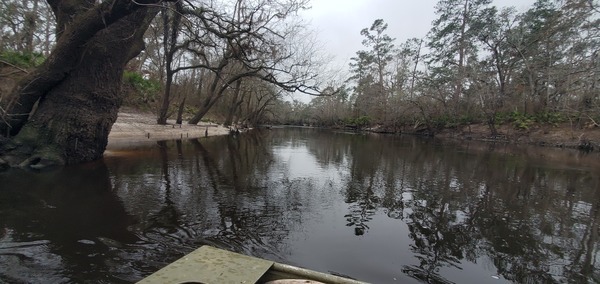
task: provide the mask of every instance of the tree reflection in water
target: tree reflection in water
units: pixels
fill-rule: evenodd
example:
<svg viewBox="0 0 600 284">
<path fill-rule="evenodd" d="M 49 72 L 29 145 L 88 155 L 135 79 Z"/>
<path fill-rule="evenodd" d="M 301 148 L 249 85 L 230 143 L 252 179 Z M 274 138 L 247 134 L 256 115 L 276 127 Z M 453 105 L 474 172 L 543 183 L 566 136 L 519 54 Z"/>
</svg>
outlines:
<svg viewBox="0 0 600 284">
<path fill-rule="evenodd" d="M 204 244 L 324 271 L 334 271 L 376 283 L 395 282 L 462 283 L 497 280 L 493 277 L 519 283 L 600 282 L 599 250 L 600 186 L 598 171 L 600 164 L 597 154 L 580 155 L 573 151 L 481 144 L 445 145 L 412 137 L 352 134 L 306 129 L 274 129 L 270 131 L 256 131 L 233 137 L 210 137 L 197 140 L 159 142 L 151 147 L 119 151 L 107 156 L 104 162 L 66 168 L 60 172 L 35 174 L 20 171 L 0 174 L 0 282 L 35 282 L 40 279 L 56 282 L 134 282 Z"/>
<path fill-rule="evenodd" d="M 431 141 L 374 136 L 367 138 L 361 135 L 330 135 L 322 139 L 317 135 L 309 141 L 308 147 L 322 164 L 338 164 L 341 159 L 347 161 L 349 175 L 343 186 L 349 213 L 345 215 L 347 226 L 354 226 L 356 235 L 367 233 L 371 219 L 381 208 L 390 218 L 401 219 L 407 224 L 412 243 L 410 248 L 418 262 L 413 265 L 402 265 L 402 271 L 411 277 L 427 283 L 452 283 L 440 272 L 452 268 L 461 269 L 462 262 L 491 262 L 503 278 L 519 283 L 559 283 L 564 281 L 585 282 L 600 281 L 598 258 L 598 221 L 600 198 L 599 176 L 590 171 L 571 170 L 561 164 L 564 159 L 576 153 L 570 151 L 518 148 L 507 146 L 482 145 L 443 146 Z M 598 169 L 598 165 L 590 158 L 592 165 Z"/>
<path fill-rule="evenodd" d="M 273 158 L 263 145 L 264 137 L 257 133 L 235 137 L 221 137 L 183 142 L 161 142 L 144 157 L 137 157 L 148 161 L 135 161 L 128 174 L 123 160 L 114 163 L 115 172 L 114 178 L 120 190 L 119 194 L 130 211 L 142 220 L 135 228 L 145 242 L 157 244 L 156 256 L 149 255 L 145 258 L 162 263 L 166 263 L 181 255 L 163 257 L 166 252 L 160 253 L 164 243 L 164 250 L 189 252 L 191 247 L 207 244 L 247 254 L 259 255 L 281 261 L 281 252 L 285 250 L 285 242 L 280 241 L 287 236 L 288 228 L 291 224 L 299 225 L 298 215 L 287 209 L 295 201 L 286 199 L 282 192 L 266 190 L 273 184 L 280 187 L 279 181 L 273 181 L 267 172 L 270 168 Z M 155 157 L 159 157 L 160 163 L 151 162 Z M 161 185 L 156 189 L 149 188 L 148 185 Z M 177 158 L 170 154 L 177 150 Z"/>
</svg>

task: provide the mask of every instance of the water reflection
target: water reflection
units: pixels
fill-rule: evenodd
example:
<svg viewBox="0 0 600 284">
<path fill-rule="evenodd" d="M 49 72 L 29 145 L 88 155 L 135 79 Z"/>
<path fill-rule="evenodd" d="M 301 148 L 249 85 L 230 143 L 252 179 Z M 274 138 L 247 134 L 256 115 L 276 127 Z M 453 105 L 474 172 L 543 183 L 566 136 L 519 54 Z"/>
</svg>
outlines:
<svg viewBox="0 0 600 284">
<path fill-rule="evenodd" d="M 99 274 L 110 275 L 111 250 L 118 245 L 135 241 L 137 237 L 126 229 L 134 221 L 125 211 L 118 197 L 112 192 L 107 168 L 104 163 L 98 162 L 75 168 L 69 168 L 53 173 L 34 173 L 14 170 L 0 175 L 1 184 L 0 205 L 0 280 L 16 283 L 23 282 L 33 283 L 66 282 L 70 279 L 85 279 L 94 278 Z"/>
<path fill-rule="evenodd" d="M 211 137 L 198 140 L 159 142 L 151 148 L 112 150 L 102 162 L 69 168 L 55 173 L 35 174 L 17 171 L 0 174 L 0 282 L 134 282 L 204 244 L 377 283 L 489 283 L 508 282 L 527 283 L 598 282 L 600 192 L 598 155 L 559 150 L 478 144 L 452 145 L 409 137 L 352 134 L 306 129 L 283 129 L 268 131 L 257 131 L 234 137 Z"/>
<path fill-rule="evenodd" d="M 342 157 L 349 161 L 349 176 L 343 185 L 345 200 L 348 205 L 347 226 L 353 226 L 356 236 L 366 233 L 373 215 L 381 208 L 390 218 L 401 219 L 406 223 L 412 243 L 408 245 L 418 263 L 410 265 L 402 265 L 402 272 L 420 281 L 430 283 L 464 283 L 474 281 L 448 272 L 462 269 L 464 262 L 486 262 L 496 268 L 492 279 L 501 278 L 519 283 L 592 282 L 600 280 L 598 272 L 598 219 L 600 200 L 600 187 L 597 170 L 587 171 L 579 169 L 566 170 L 563 166 L 540 162 L 539 157 L 515 156 L 507 145 L 493 151 L 462 147 L 459 151 L 430 142 L 392 138 L 370 137 L 366 139 L 359 136 L 349 140 L 347 147 L 339 148 L 336 139 L 315 139 L 311 149 L 314 155 L 342 150 L 341 154 L 319 156 L 322 163 L 338 164 Z M 592 164 L 597 157 L 589 157 Z M 418 143 L 432 144 L 424 147 Z"/>
</svg>

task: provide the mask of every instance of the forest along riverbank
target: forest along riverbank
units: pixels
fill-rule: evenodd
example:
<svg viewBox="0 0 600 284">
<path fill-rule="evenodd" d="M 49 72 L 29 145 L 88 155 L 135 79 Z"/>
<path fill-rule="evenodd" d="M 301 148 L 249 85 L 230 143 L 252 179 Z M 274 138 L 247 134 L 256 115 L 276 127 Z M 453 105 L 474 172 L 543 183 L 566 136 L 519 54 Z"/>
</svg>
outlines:
<svg viewBox="0 0 600 284">
<path fill-rule="evenodd" d="M 129 109 L 124 109 L 119 112 L 117 120 L 113 125 L 110 133 L 108 139 L 107 151 L 143 144 L 152 143 L 162 140 L 200 138 L 205 136 L 226 135 L 229 133 L 229 129 L 220 125 L 212 123 L 200 123 L 196 125 L 184 124 L 175 124 L 175 120 L 168 120 L 168 125 L 157 125 L 156 118 L 153 114 L 140 112 Z"/>
<path fill-rule="evenodd" d="M 366 131 L 380 133 L 389 133 L 434 136 L 438 138 L 458 140 L 475 140 L 479 141 L 534 145 L 550 147 L 569 148 L 578 149 L 588 151 L 600 151 L 600 128 L 595 125 L 588 125 L 582 128 L 574 127 L 567 123 L 552 125 L 544 125 L 540 124 L 531 126 L 526 129 L 517 129 L 511 124 L 498 125 L 496 128 L 498 134 L 493 136 L 488 126 L 484 124 L 474 124 L 433 130 L 421 129 L 392 129 L 380 127 L 373 127 L 365 129 Z"/>
<path fill-rule="evenodd" d="M 589 151 L 600 151 L 600 128 L 594 125 L 582 128 L 573 128 L 569 124 L 547 125 L 535 125 L 527 129 L 517 129 L 512 125 L 503 125 L 497 126 L 498 135 L 492 137 L 488 126 L 483 124 L 472 124 L 453 128 L 447 128 L 435 131 L 434 136 L 439 138 L 459 140 L 472 140 L 518 144 L 526 144 L 551 147 L 574 148 Z M 176 124 L 174 120 L 168 120 L 168 125 L 157 125 L 154 114 L 141 112 L 130 108 L 123 108 L 119 113 L 118 117 L 110 132 L 107 150 L 120 149 L 142 144 L 151 143 L 162 140 L 198 138 L 206 136 L 225 135 L 229 134 L 229 129 L 218 124 L 201 122 L 197 125 L 190 125 L 185 123 L 180 125 Z M 418 134 L 422 132 L 407 129 L 393 130 L 376 127 L 365 129 L 372 132 Z"/>
</svg>

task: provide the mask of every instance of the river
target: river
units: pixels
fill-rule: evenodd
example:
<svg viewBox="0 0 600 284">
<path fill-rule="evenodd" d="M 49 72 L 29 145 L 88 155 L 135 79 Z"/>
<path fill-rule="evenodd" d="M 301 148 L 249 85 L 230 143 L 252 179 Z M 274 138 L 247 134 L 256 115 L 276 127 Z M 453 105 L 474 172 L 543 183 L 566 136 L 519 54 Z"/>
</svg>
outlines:
<svg viewBox="0 0 600 284">
<path fill-rule="evenodd" d="M 17 170 L 0 173 L 0 283 L 129 283 L 137 281 L 202 245 L 209 245 L 267 259 L 375 283 L 591 283 L 600 282 L 600 154 L 562 149 L 443 141 L 413 137 L 350 133 L 300 128 L 275 128 L 238 135 L 179 141 L 167 141 L 108 151 L 103 160 L 50 172 L 35 173 Z"/>
</svg>

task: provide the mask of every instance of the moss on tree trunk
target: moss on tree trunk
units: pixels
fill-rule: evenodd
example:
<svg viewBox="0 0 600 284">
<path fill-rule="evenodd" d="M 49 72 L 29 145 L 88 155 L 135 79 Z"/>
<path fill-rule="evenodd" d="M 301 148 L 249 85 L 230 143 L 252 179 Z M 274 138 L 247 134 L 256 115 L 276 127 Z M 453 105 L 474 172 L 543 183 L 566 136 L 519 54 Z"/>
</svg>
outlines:
<svg viewBox="0 0 600 284">
<path fill-rule="evenodd" d="M 44 90 L 37 103 L 37 108 L 32 112 L 24 125 L 11 140 L 0 141 L 1 165 L 40 168 L 55 165 L 74 164 L 100 159 L 106 147 L 110 130 L 117 117 L 118 110 L 122 102 L 121 86 L 123 70 L 128 61 L 139 53 L 143 48 L 143 34 L 157 11 L 149 8 L 140 8 L 99 31 L 85 43 L 79 54 L 71 54 L 78 58 L 61 80 Z M 61 70 L 66 69 L 61 65 Z"/>
</svg>

